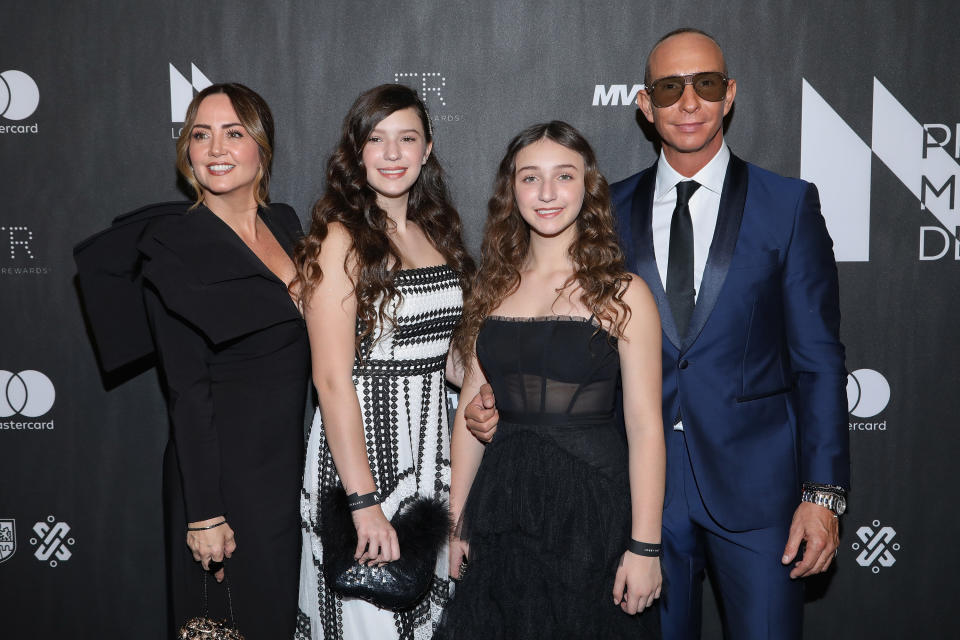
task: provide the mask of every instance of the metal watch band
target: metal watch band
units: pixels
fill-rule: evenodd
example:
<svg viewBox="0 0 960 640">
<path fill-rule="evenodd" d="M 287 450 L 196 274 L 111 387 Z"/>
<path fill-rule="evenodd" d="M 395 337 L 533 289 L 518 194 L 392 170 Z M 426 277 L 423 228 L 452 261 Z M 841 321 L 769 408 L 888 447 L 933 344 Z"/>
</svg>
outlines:
<svg viewBox="0 0 960 640">
<path fill-rule="evenodd" d="M 833 512 L 838 517 L 844 513 L 846 509 L 846 501 L 845 496 L 833 492 L 819 491 L 804 489 L 801 498 L 803 502 L 810 502 L 826 508 Z"/>
<path fill-rule="evenodd" d="M 848 491 L 843 487 L 839 485 L 834 485 L 809 482 L 804 482 L 802 486 L 804 490 L 825 492 L 837 494 L 845 498 Z"/>
</svg>

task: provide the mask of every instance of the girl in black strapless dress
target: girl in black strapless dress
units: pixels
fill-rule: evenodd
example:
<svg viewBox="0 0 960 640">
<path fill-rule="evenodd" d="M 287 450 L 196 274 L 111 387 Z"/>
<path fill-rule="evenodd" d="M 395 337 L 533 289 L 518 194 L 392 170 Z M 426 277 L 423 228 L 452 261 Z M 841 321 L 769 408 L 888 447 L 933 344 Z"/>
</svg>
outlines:
<svg viewBox="0 0 960 640">
<path fill-rule="evenodd" d="M 626 272 L 614 230 L 607 189 L 589 145 L 575 129 L 560 121 L 527 128 L 511 142 L 500 166 L 484 237 L 482 266 L 465 306 L 458 344 L 466 355 L 467 371 L 453 433 L 451 505 L 457 524 L 451 546 L 451 575 L 462 577 L 434 638 L 659 638 L 656 602 L 660 589 L 659 547 L 665 459 L 660 404 L 660 324 L 654 300 L 641 279 Z M 494 387 L 500 423 L 487 449 L 466 430 L 462 410 L 485 381 Z M 634 554 L 631 539 L 643 543 L 650 555 Z"/>
</svg>

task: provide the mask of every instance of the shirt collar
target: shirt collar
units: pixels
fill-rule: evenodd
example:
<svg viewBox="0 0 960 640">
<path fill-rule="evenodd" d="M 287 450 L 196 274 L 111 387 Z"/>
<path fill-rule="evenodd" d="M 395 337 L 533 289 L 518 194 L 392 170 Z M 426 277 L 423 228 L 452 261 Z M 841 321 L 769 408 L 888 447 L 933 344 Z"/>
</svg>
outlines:
<svg viewBox="0 0 960 640">
<path fill-rule="evenodd" d="M 730 157 L 730 150 L 724 141 L 715 156 L 698 172 L 691 178 L 687 178 L 676 171 L 661 152 L 658 162 L 654 199 L 659 201 L 669 194 L 679 182 L 690 179 L 694 180 L 707 189 L 719 195 L 721 194 Z"/>
</svg>

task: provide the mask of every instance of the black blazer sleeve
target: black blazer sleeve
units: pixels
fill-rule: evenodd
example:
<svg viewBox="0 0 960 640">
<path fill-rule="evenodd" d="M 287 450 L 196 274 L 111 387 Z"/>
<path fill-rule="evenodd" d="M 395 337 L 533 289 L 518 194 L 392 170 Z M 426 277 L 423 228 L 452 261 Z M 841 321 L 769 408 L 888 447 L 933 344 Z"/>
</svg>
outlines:
<svg viewBox="0 0 960 640">
<path fill-rule="evenodd" d="M 213 410 L 210 373 L 208 361 L 212 352 L 205 337 L 181 317 L 167 309 L 156 290 L 148 284 L 144 289 L 144 300 L 167 393 L 168 408 L 172 429 L 172 438 L 178 458 L 182 482 L 187 521 L 194 522 L 226 514 L 219 485 L 221 465 L 219 437 L 213 421 Z"/>
<path fill-rule="evenodd" d="M 205 339 L 181 319 L 167 311 L 154 290 L 148 287 L 144 291 L 144 297 L 163 376 L 167 390 L 167 407 L 170 413 L 173 441 L 180 464 L 180 475 L 183 482 L 183 495 L 188 522 L 195 522 L 225 514 L 220 492 L 220 442 L 213 421 L 213 404 L 210 391 L 210 374 L 207 358 L 210 351 Z"/>
</svg>

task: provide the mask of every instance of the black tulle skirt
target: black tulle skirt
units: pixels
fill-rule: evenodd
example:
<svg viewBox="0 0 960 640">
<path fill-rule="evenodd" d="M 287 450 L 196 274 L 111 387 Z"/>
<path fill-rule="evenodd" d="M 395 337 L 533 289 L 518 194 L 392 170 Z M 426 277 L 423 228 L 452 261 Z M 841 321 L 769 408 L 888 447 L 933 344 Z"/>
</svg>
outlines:
<svg viewBox="0 0 960 640">
<path fill-rule="evenodd" d="M 612 590 L 617 566 L 629 540 L 631 515 L 625 439 L 620 428 L 612 424 L 580 426 L 538 426 L 501 423 L 494 441 L 488 445 L 458 525 L 460 537 L 470 543 L 469 566 L 448 606 L 434 639 L 453 639 L 618 638 L 637 640 L 660 638 L 657 606 L 632 617 L 613 604 Z"/>
</svg>

